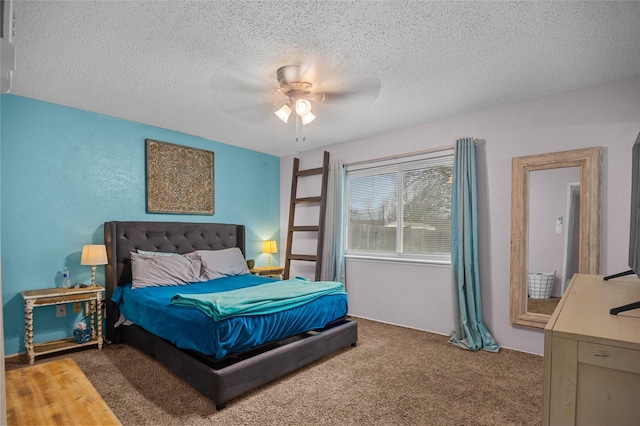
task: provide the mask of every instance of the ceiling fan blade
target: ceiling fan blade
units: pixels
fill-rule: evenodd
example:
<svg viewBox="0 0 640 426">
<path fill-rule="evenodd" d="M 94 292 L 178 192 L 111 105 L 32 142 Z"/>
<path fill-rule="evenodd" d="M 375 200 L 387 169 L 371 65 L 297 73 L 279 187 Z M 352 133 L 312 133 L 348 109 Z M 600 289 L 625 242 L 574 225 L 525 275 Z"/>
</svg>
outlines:
<svg viewBox="0 0 640 426">
<path fill-rule="evenodd" d="M 248 70 L 230 69 L 220 69 L 218 73 L 211 78 L 209 88 L 214 91 L 221 91 L 227 93 L 235 93 L 239 92 L 244 93 L 251 94 L 255 93 L 265 95 L 276 85 L 271 79 L 266 77 L 257 72 L 253 72 Z"/>
<path fill-rule="evenodd" d="M 280 89 L 272 89 L 269 94 L 268 96 L 269 102 L 273 105 L 282 105 L 282 104 L 290 102 L 290 101 L 289 97 L 284 94 Z"/>
<path fill-rule="evenodd" d="M 235 107 L 225 108 L 224 112 L 228 115 L 238 120 L 249 123 L 264 122 L 276 118 L 273 114 L 275 110 L 273 106 L 268 104 L 261 104 L 245 107 Z"/>
<path fill-rule="evenodd" d="M 331 78 L 327 78 L 318 85 L 317 93 L 324 93 L 323 103 L 327 104 L 344 104 L 349 105 L 353 104 L 366 105 L 370 105 L 374 103 L 380 94 L 381 86 L 380 78 L 376 75 L 358 76 L 351 76 L 351 78 L 341 77 L 337 75 Z"/>
<path fill-rule="evenodd" d="M 365 90 L 344 91 L 328 92 L 324 92 L 324 97 L 321 103 L 328 104 L 353 105 L 372 105 L 378 97 L 380 92 L 380 86 L 375 87 L 370 87 Z"/>
<path fill-rule="evenodd" d="M 326 96 L 325 92 L 312 92 L 303 97 L 305 98 L 305 99 L 313 103 L 321 103 L 325 101 Z"/>
</svg>

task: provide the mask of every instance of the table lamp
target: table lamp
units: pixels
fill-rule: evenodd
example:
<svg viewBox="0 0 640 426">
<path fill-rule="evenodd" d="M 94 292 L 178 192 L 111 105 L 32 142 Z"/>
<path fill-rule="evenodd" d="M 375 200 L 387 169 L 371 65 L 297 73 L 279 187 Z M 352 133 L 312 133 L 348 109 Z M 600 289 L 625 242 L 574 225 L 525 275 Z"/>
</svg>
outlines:
<svg viewBox="0 0 640 426">
<path fill-rule="evenodd" d="M 275 253 L 277 253 L 277 248 L 276 241 L 274 240 L 266 240 L 268 241 L 264 241 L 263 248 L 263 253 L 267 253 L 268 255 L 268 266 L 271 267 L 271 255 Z"/>
<path fill-rule="evenodd" d="M 106 247 L 103 245 L 84 245 L 83 248 L 81 258 L 81 265 L 91 265 L 92 271 L 91 285 L 96 287 L 96 269 L 97 265 L 104 265 L 108 263 L 106 251 Z"/>
</svg>

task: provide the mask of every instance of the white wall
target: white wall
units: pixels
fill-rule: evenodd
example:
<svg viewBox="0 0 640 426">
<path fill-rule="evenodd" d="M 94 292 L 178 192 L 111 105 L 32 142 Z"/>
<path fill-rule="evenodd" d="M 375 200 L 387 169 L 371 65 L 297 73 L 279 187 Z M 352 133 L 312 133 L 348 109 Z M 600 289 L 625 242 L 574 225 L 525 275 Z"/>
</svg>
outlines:
<svg viewBox="0 0 640 426">
<path fill-rule="evenodd" d="M 332 159 L 348 163 L 448 145 L 463 137 L 474 137 L 483 141 L 477 146 L 480 202 L 480 267 L 484 317 L 487 325 L 501 346 L 542 354 L 543 350 L 543 330 L 512 326 L 509 322 L 509 290 L 511 163 L 513 157 L 597 146 L 604 146 L 602 190 L 602 233 L 601 274 L 613 274 L 627 269 L 631 174 L 631 148 L 640 130 L 640 77 L 629 79 L 477 112 L 327 147 Z M 448 268 L 368 262 L 349 260 L 347 264 L 347 283 L 351 314 L 447 334 L 453 329 L 453 316 L 450 272 Z M 293 156 L 281 158 L 281 241 L 285 243 L 289 204 Z M 322 150 L 300 152 L 301 168 L 317 167 L 321 162 Z M 318 117 L 314 125 L 330 125 Z M 294 266 L 292 275 L 298 274 Z"/>
</svg>

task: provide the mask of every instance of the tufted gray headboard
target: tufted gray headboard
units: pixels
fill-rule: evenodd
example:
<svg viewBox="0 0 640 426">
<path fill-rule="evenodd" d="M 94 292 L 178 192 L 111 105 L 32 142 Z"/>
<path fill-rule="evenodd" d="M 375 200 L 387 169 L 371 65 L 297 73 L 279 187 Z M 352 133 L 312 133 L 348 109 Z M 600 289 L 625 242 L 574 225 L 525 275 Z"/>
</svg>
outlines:
<svg viewBox="0 0 640 426">
<path fill-rule="evenodd" d="M 139 249 L 144 250 L 170 252 L 183 254 L 198 250 L 214 250 L 237 247 L 245 254 L 245 225 L 208 223 L 172 222 L 126 222 L 112 221 L 104 223 L 104 239 L 107 251 L 108 263 L 105 270 L 105 281 L 107 316 L 107 339 L 117 342 L 113 325 L 119 318 L 119 309 L 111 300 L 112 293 L 117 286 L 132 282 L 130 253 Z"/>
</svg>

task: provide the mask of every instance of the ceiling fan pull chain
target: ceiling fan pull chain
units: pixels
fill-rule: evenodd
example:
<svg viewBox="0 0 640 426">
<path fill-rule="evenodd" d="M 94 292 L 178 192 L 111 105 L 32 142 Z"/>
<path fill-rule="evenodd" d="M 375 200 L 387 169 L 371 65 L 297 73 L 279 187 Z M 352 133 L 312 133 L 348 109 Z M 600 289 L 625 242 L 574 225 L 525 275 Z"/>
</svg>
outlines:
<svg viewBox="0 0 640 426">
<path fill-rule="evenodd" d="M 299 142 L 298 135 L 299 118 L 296 113 L 296 142 Z"/>
<path fill-rule="evenodd" d="M 306 142 L 306 127 L 303 123 L 302 128 L 302 129 L 303 139 L 302 137 L 303 142 Z"/>
</svg>

